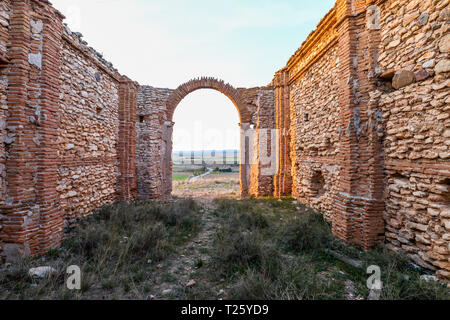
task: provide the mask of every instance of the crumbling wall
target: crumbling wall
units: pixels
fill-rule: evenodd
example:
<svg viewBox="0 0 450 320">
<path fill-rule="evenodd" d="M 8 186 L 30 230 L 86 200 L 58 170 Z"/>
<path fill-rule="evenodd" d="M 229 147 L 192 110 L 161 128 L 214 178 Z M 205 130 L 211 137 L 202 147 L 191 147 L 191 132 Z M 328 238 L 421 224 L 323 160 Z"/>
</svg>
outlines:
<svg viewBox="0 0 450 320">
<path fill-rule="evenodd" d="M 83 216 L 103 205 L 118 200 L 132 200 L 136 198 L 134 159 L 136 83 L 121 75 L 102 56 L 81 39 L 81 34 L 72 32 L 62 24 L 63 17 L 48 1 L 26 0 L 22 1 L 1 1 L 0 6 L 0 205 L 0 254 L 11 260 L 24 256 L 41 254 L 60 245 L 63 236 L 64 223 Z"/>
<path fill-rule="evenodd" d="M 262 88 L 239 89 L 214 78 L 193 79 L 175 90 L 141 86 L 122 76 L 77 34 L 63 27 L 61 14 L 46 1 L 31 0 L 17 1 L 4 0 L 0 4 L 0 204 L 0 252 L 11 258 L 42 253 L 59 245 L 63 234 L 63 222 L 83 216 L 99 206 L 118 200 L 151 199 L 169 195 L 171 190 L 172 115 L 180 100 L 192 91 L 203 88 L 215 89 L 227 95 L 239 109 L 242 131 L 254 130 L 259 133 L 276 127 L 278 149 L 273 151 L 273 143 L 261 144 L 258 133 L 254 144 L 243 146 L 244 158 L 256 162 L 241 164 L 241 187 L 244 195 L 262 196 L 273 192 L 277 197 L 292 193 L 298 200 L 323 212 L 332 222 L 333 233 L 343 240 L 359 244 L 368 249 L 385 237 L 391 249 L 406 251 L 418 264 L 434 270 L 443 278 L 450 278 L 450 112 L 449 108 L 450 36 L 450 0 L 339 0 L 283 68 L 277 72 L 271 86 Z M 261 149 L 270 145 L 270 153 L 275 152 L 278 165 L 276 176 L 262 174 Z M 250 148 L 254 150 L 255 159 L 248 159 Z"/>
<path fill-rule="evenodd" d="M 450 229 L 449 167 L 450 115 L 449 108 L 450 36 L 449 31 L 450 1 L 417 1 L 395 0 L 369 2 L 356 0 L 350 5 L 346 1 L 338 0 L 335 6 L 321 21 L 284 68 L 276 74 L 277 88 L 283 88 L 284 83 L 289 83 L 291 150 L 293 185 L 293 195 L 300 201 L 321 211 L 333 222 L 333 232 L 340 238 L 360 244 L 368 248 L 384 237 L 392 249 L 406 251 L 418 264 L 436 271 L 439 276 L 449 279 Z M 278 114 L 286 100 L 281 91 L 277 91 Z M 288 80 L 278 79 L 284 74 L 288 75 Z"/>
<path fill-rule="evenodd" d="M 417 264 L 438 271 L 439 275 L 450 279 L 450 104 L 449 78 L 450 66 L 450 1 L 416 1 L 397 0 L 388 1 L 381 6 L 381 37 L 382 43 L 378 60 L 387 88 L 373 93 L 373 97 L 379 98 L 379 103 L 383 113 L 385 135 L 384 140 L 386 175 L 386 207 L 385 211 L 386 239 L 391 248 L 406 251 Z"/>
<path fill-rule="evenodd" d="M 322 212 L 330 219 L 334 206 L 334 202 L 338 189 L 340 166 L 335 157 L 339 154 L 339 142 L 342 131 L 338 122 L 340 112 L 338 100 L 339 88 L 339 61 L 336 44 L 334 45 L 299 78 L 292 83 L 290 92 L 291 124 L 291 141 L 292 173 L 293 181 L 292 190 L 293 196 L 297 198 L 303 203 Z"/>
<path fill-rule="evenodd" d="M 137 91 L 136 144 L 136 166 L 138 193 L 138 199 L 152 199 L 160 197 L 167 194 L 167 179 L 171 179 L 167 173 L 170 168 L 162 171 L 163 166 L 167 166 L 167 162 L 164 161 L 167 151 L 167 141 L 163 141 L 163 126 L 167 125 L 171 126 L 171 122 L 167 124 L 166 107 L 166 101 L 174 90 L 170 89 L 156 88 L 149 86 L 140 86 Z"/>
<path fill-rule="evenodd" d="M 64 210 L 66 221 L 81 217 L 102 206 L 116 200 L 117 158 L 117 150 L 119 115 L 119 84 L 116 71 L 95 52 L 82 42 L 80 35 L 72 32 L 66 27 L 62 51 L 60 103 L 58 138 L 60 166 L 58 172 L 58 191 L 61 205 Z"/>
<path fill-rule="evenodd" d="M 7 53 L 7 45 L 9 38 L 9 28 L 10 6 L 10 0 L 0 2 L 0 208 L 3 204 L 6 196 L 6 146 L 4 142 L 7 137 L 7 132 L 6 128 L 7 124 L 7 87 L 8 83 L 7 74 L 7 63 L 6 59 Z M 3 235 L 2 237 L 3 229 L 3 214 L 0 212 L 0 254 L 3 250 Z"/>
</svg>

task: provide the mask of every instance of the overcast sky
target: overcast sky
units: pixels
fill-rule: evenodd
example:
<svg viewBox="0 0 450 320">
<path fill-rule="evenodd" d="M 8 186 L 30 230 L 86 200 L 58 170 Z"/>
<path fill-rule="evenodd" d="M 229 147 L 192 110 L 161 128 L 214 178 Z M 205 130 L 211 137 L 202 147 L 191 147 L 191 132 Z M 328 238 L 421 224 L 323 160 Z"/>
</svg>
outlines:
<svg viewBox="0 0 450 320">
<path fill-rule="evenodd" d="M 333 6 L 335 0 L 290 0 L 229 0 L 223 1 L 205 0 L 50 0 L 64 15 L 71 30 L 82 32 L 85 40 L 108 60 L 123 74 L 140 83 L 160 87 L 174 88 L 195 77 L 210 76 L 222 79 L 236 87 L 251 87 L 267 85 L 272 79 L 275 72 L 283 66 L 321 19 Z M 180 104 L 175 113 L 174 150 L 226 149 L 238 147 L 238 114 L 232 103 L 224 96 L 212 90 L 199 90 L 187 96 Z M 201 132 L 206 139 L 194 136 L 194 131 Z M 192 138 L 186 139 L 186 132 L 191 132 Z M 218 138 L 218 132 L 222 132 L 222 138 Z M 230 130 L 237 133 L 227 135 Z"/>
</svg>

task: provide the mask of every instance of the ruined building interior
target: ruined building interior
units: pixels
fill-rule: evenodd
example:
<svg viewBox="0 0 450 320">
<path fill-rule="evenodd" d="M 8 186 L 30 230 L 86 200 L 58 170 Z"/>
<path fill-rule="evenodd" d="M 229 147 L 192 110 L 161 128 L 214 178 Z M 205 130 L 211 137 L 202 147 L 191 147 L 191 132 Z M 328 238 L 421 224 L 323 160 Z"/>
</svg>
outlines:
<svg viewBox="0 0 450 320">
<path fill-rule="evenodd" d="M 244 138 L 250 129 L 257 139 L 241 139 L 241 158 L 255 161 L 242 161 L 240 169 L 241 196 L 290 196 L 324 214 L 331 223 L 334 236 L 368 250 L 382 241 L 391 249 L 406 252 L 415 263 L 434 271 L 441 278 L 450 280 L 450 0 L 338 0 L 269 84 L 254 88 L 238 88 L 214 78 L 196 78 L 174 89 L 139 84 L 123 75 L 63 22 L 64 17 L 46 0 L 2 0 L 0 6 L 0 253 L 6 259 L 41 254 L 61 244 L 65 223 L 84 216 L 110 202 L 156 199 L 171 193 L 172 115 L 179 102 L 189 93 L 202 88 L 214 89 L 226 95 L 239 111 L 241 133 Z M 264 163 L 262 150 L 268 148 L 276 163 Z M 266 166 L 276 165 L 276 170 L 269 174 Z"/>
</svg>

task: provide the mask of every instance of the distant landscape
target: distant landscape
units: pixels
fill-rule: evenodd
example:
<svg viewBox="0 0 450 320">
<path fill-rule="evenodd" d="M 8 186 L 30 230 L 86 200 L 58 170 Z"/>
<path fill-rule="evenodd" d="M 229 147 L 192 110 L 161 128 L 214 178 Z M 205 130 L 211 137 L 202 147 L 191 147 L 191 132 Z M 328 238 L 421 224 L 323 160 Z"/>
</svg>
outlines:
<svg viewBox="0 0 450 320">
<path fill-rule="evenodd" d="M 182 197 L 203 196 L 209 197 L 213 196 L 235 196 L 239 194 L 239 150 L 204 150 L 202 151 L 177 151 L 173 153 L 173 195 Z"/>
<path fill-rule="evenodd" d="M 213 150 L 191 151 L 174 151 L 172 156 L 173 162 L 173 181 L 182 181 L 187 180 L 192 177 L 201 175 L 207 172 L 209 168 L 213 174 L 239 173 L 239 150 L 227 149 L 229 150 Z"/>
</svg>

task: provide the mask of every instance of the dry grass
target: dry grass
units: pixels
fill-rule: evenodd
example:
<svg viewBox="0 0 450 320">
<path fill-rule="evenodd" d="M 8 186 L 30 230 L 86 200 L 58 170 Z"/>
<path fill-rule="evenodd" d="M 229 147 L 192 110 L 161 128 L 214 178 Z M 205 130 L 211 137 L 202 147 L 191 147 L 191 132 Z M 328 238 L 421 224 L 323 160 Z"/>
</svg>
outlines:
<svg viewBox="0 0 450 320">
<path fill-rule="evenodd" d="M 193 181 L 173 181 L 173 195 L 179 197 L 213 198 L 220 197 L 235 197 L 239 196 L 240 185 L 239 182 L 239 173 L 214 173 Z"/>
</svg>

